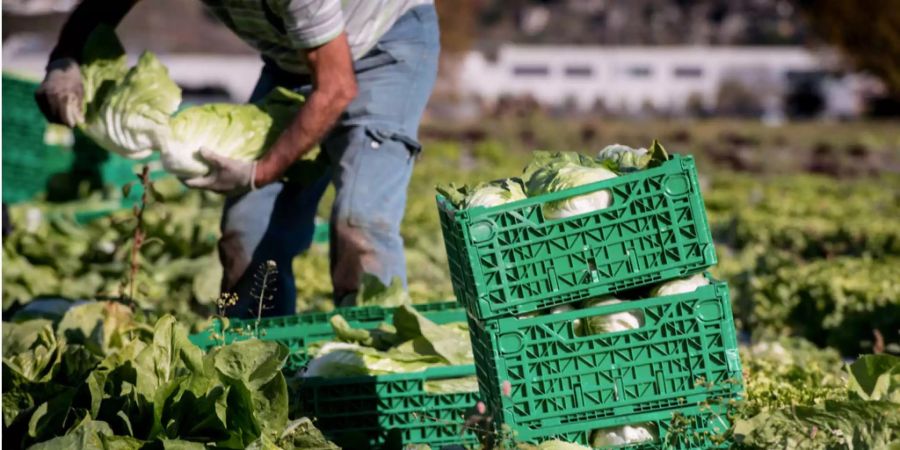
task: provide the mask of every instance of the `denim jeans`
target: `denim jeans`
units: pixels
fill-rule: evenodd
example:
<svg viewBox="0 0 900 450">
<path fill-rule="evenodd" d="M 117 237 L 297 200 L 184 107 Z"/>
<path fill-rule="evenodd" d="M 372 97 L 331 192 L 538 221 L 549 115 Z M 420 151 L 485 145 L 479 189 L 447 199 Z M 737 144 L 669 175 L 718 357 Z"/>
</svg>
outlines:
<svg viewBox="0 0 900 450">
<path fill-rule="evenodd" d="M 330 182 L 335 186 L 336 196 L 331 214 L 330 263 L 335 302 L 352 303 L 363 272 L 375 275 L 386 284 L 396 277 L 406 283 L 405 259 L 400 227 L 405 207 L 408 185 L 416 156 L 421 149 L 417 139 L 419 123 L 436 79 L 439 49 L 437 16 L 433 5 L 421 5 L 405 13 L 368 53 L 354 63 L 359 93 L 321 144 L 322 155 L 327 163 L 317 178 L 299 181 L 276 182 L 239 197 L 227 199 L 223 213 L 219 251 L 224 270 L 222 290 L 238 294 L 238 303 L 229 309 L 228 316 L 245 317 L 255 315 L 260 284 L 258 274 L 268 259 L 277 262 L 277 274 L 271 284 L 264 316 L 294 314 L 296 306 L 296 286 L 291 262 L 295 256 L 310 247 L 314 230 L 314 219 L 319 201 Z M 311 90 L 308 77 L 288 73 L 266 62 L 250 100 L 259 100 L 278 85 L 303 92 Z"/>
</svg>

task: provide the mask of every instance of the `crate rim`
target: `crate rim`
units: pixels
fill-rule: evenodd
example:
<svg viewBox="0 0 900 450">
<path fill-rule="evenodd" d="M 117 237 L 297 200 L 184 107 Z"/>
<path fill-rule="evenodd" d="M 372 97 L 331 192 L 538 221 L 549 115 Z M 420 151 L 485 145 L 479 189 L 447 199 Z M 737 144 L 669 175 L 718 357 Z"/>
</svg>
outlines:
<svg viewBox="0 0 900 450">
<path fill-rule="evenodd" d="M 388 307 L 375 305 L 362 305 L 364 306 L 346 307 L 340 307 L 328 312 L 318 311 L 312 311 L 286 316 L 264 317 L 261 322 L 261 327 L 271 321 L 283 320 L 286 318 L 292 318 L 300 316 L 309 317 L 318 316 L 327 320 L 334 315 L 339 315 L 344 311 L 357 308 L 369 308 L 385 310 L 391 310 L 396 308 L 397 306 Z M 422 314 L 428 314 L 434 312 L 443 312 L 449 310 L 465 310 L 465 308 L 455 300 L 447 300 L 449 301 L 422 303 L 409 305 Z M 222 333 L 224 321 L 237 322 L 240 324 L 251 323 L 255 323 L 255 319 L 233 319 L 216 315 L 209 318 L 210 324 L 202 329 L 190 335 L 199 339 L 200 335 L 211 333 Z M 282 326 L 266 326 L 266 329 L 279 328 L 289 328 L 294 325 L 286 325 Z M 417 306 L 421 306 L 425 309 L 434 308 L 440 311 L 422 311 Z"/>
<path fill-rule="evenodd" d="M 550 322 L 557 322 L 563 320 L 574 320 L 589 317 L 629 311 L 641 308 L 655 306 L 692 298 L 705 293 L 715 295 L 723 289 L 730 295 L 727 282 L 715 279 L 708 272 L 704 272 L 704 277 L 709 281 L 708 285 L 701 286 L 692 291 L 683 293 L 629 300 L 621 298 L 619 303 L 607 305 L 593 306 L 589 308 L 578 308 L 568 311 L 551 314 L 542 314 L 536 317 L 502 317 L 491 319 L 474 319 L 480 325 L 488 323 L 496 323 L 498 328 L 502 329 L 504 325 L 513 320 L 517 324 L 516 328 L 535 325 L 540 325 Z M 620 332 L 602 333 L 605 335 L 633 331 L 635 330 L 625 330 Z M 634 304 L 640 302 L 639 306 Z"/>
<path fill-rule="evenodd" d="M 576 196 L 592 193 L 628 181 L 645 177 L 663 171 L 664 167 L 677 164 L 694 163 L 693 155 L 672 154 L 669 159 L 659 166 L 651 168 L 625 173 L 609 179 L 530 197 L 490 207 L 478 206 L 471 208 L 459 209 L 447 198 L 438 192 L 435 196 L 439 209 L 451 215 L 457 220 L 475 220 L 482 216 L 530 206 L 540 206 L 545 203 L 559 201 Z M 572 219 L 581 216 L 580 214 L 575 216 L 553 219 L 545 219 L 545 224 L 551 224 Z M 597 211 L 590 211 L 582 214 L 594 213 Z"/>
<path fill-rule="evenodd" d="M 411 381 L 418 380 L 427 381 L 443 379 L 461 378 L 476 375 L 475 364 L 465 364 L 463 365 L 448 365 L 444 366 L 430 367 L 420 371 L 399 373 L 380 375 L 365 375 L 345 377 L 301 377 L 304 384 L 308 384 L 320 386 L 369 382 L 373 382 Z"/>
<path fill-rule="evenodd" d="M 596 430 L 628 425 L 636 425 L 648 422 L 663 421 L 673 419 L 676 413 L 687 417 L 695 417 L 703 415 L 711 416 L 711 421 L 715 421 L 724 426 L 721 432 L 724 435 L 731 426 L 727 422 L 727 407 L 720 405 L 713 405 L 710 407 L 698 405 L 692 405 L 672 410 L 654 411 L 642 413 L 631 416 L 625 416 L 611 420 L 606 426 L 588 430 L 575 424 L 559 424 L 553 425 L 554 430 L 560 433 L 575 432 L 587 432 L 592 433 Z M 536 442 L 544 438 L 525 438 L 525 442 Z M 626 445 L 619 447 L 611 447 L 615 449 L 621 448 L 626 449 L 633 447 Z M 662 445 L 662 442 L 657 440 L 650 443 Z M 725 424 L 721 417 L 725 417 Z"/>
</svg>

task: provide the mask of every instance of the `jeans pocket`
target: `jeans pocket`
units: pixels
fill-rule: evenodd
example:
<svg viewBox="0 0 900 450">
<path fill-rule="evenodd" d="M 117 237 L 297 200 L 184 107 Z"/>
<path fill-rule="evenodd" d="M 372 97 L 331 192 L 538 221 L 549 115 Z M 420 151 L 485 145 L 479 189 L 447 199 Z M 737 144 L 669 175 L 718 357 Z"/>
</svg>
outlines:
<svg viewBox="0 0 900 450">
<path fill-rule="evenodd" d="M 354 62 L 354 70 L 357 74 L 381 67 L 397 63 L 399 60 L 396 55 L 381 43 L 375 45 L 371 50 L 358 60 Z"/>
<path fill-rule="evenodd" d="M 387 155 L 405 160 L 409 160 L 418 156 L 422 149 L 421 143 L 411 137 L 401 133 L 371 126 L 366 126 L 365 131 L 369 143 L 369 147 L 374 150 L 380 150 Z M 400 145 L 392 145 L 382 146 L 389 141 Z"/>
<path fill-rule="evenodd" d="M 414 156 L 421 150 L 421 146 L 413 139 L 400 133 L 389 131 L 383 128 L 366 126 L 360 149 L 356 149 L 357 156 L 351 169 L 354 173 L 347 211 L 347 216 L 351 225 L 373 228 L 388 232 L 397 232 L 399 228 L 406 202 L 406 192 L 414 163 Z"/>
</svg>

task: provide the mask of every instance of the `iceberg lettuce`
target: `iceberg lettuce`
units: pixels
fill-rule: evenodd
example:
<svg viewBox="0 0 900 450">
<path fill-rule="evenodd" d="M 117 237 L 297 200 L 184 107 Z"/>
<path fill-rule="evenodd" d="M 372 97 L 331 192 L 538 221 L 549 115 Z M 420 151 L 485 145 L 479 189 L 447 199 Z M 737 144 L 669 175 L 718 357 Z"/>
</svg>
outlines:
<svg viewBox="0 0 900 450">
<path fill-rule="evenodd" d="M 83 132 L 103 148 L 128 158 L 139 159 L 148 157 L 168 134 L 170 117 L 177 109 L 181 101 L 181 89 L 169 78 L 167 68 L 151 53 L 145 52 L 140 58 L 137 65 L 131 68 L 119 82 L 112 85 L 106 77 L 115 71 L 115 65 L 110 65 L 106 69 L 96 68 L 96 75 L 90 75 L 91 67 L 85 69 L 89 74 L 85 86 L 86 93 L 92 96 L 88 101 L 85 123 L 79 125 Z"/>
<path fill-rule="evenodd" d="M 283 88 L 277 88 L 260 104 L 211 104 L 189 107 L 179 112 L 170 122 L 171 131 L 161 143 L 162 162 L 165 169 L 179 177 L 186 178 L 205 175 L 210 169 L 199 155 L 200 148 L 206 148 L 233 159 L 249 161 L 260 158 L 297 113 L 304 102 L 304 96 Z"/>
<path fill-rule="evenodd" d="M 666 296 L 693 292 L 699 288 L 710 284 L 709 280 L 705 277 L 703 273 L 699 273 L 688 277 L 669 281 L 656 286 L 651 293 L 652 297 Z"/>
<path fill-rule="evenodd" d="M 596 161 L 573 152 L 558 153 L 536 152 L 531 164 L 525 169 L 526 191 L 529 197 L 565 190 L 584 185 L 615 178 L 616 174 Z M 611 193 L 605 189 L 543 204 L 542 211 L 546 219 L 556 219 L 574 216 L 606 208 L 611 204 L 612 198 Z"/>
</svg>

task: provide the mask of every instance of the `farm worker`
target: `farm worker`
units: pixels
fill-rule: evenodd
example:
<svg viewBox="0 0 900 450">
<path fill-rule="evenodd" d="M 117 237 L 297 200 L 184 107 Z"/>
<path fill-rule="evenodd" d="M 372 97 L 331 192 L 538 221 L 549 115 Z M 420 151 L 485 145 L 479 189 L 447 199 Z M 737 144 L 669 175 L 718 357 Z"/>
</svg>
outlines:
<svg viewBox="0 0 900 450">
<path fill-rule="evenodd" d="M 277 262 L 277 273 L 266 315 L 286 315 L 295 313 L 296 289 L 290 261 L 311 245 L 317 204 L 330 182 L 337 191 L 331 215 L 331 273 L 336 303 L 352 304 L 363 273 L 371 273 L 387 284 L 395 278 L 406 279 L 403 243 L 399 230 L 405 207 L 407 188 L 416 155 L 422 149 L 416 139 L 419 123 L 436 78 L 439 52 L 438 20 L 432 0 L 203 0 L 209 10 L 237 35 L 260 52 L 265 63 L 249 101 L 256 101 L 278 86 L 308 92 L 307 102 L 262 159 L 250 164 L 230 159 L 204 149 L 200 152 L 212 168 L 208 175 L 184 181 L 188 186 L 220 192 L 227 196 L 222 218 L 219 251 L 224 271 L 222 291 L 237 293 L 239 300 L 228 314 L 246 318 L 254 305 L 254 276 L 268 260 Z M 78 63 L 86 38 L 100 22 L 116 26 L 137 0 L 84 0 L 77 6 L 65 24 L 47 65 L 47 74 L 35 96 L 48 121 L 73 126 L 83 119 L 82 102 L 83 89 Z M 284 178 L 295 160 L 318 145 L 328 164 L 312 181 L 296 182 Z"/>
</svg>

